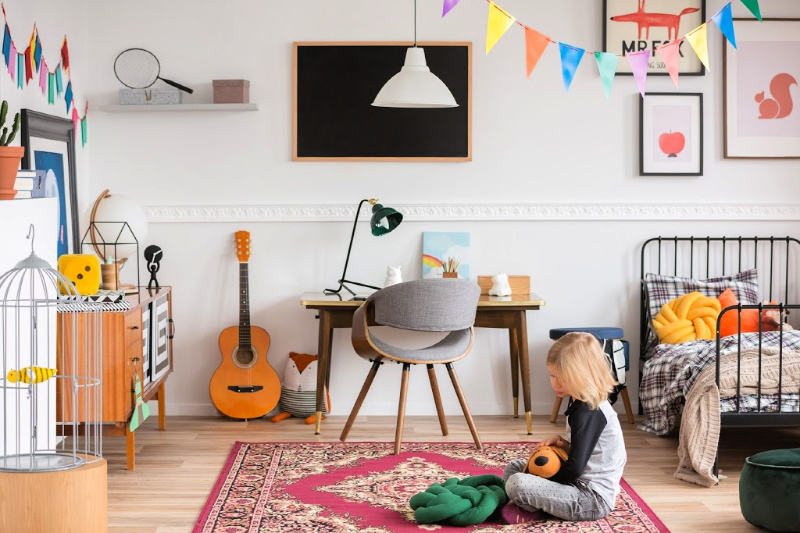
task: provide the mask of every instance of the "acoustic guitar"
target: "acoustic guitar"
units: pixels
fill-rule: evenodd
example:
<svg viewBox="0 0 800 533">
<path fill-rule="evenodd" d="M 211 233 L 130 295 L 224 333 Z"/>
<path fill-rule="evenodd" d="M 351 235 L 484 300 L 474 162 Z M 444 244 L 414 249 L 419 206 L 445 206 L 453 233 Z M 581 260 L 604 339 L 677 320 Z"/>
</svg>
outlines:
<svg viewBox="0 0 800 533">
<path fill-rule="evenodd" d="M 250 255 L 250 234 L 246 231 L 237 231 L 234 236 L 239 264 L 239 325 L 229 327 L 223 330 L 219 337 L 219 345 L 222 357 L 222 362 L 211 378 L 209 389 L 212 400 L 216 408 L 225 415 L 238 419 L 254 419 L 264 416 L 278 404 L 281 392 L 281 385 L 279 377 L 268 361 L 267 354 L 270 344 L 270 336 L 266 330 L 250 324 L 249 290 L 248 279 L 248 263 Z"/>
</svg>

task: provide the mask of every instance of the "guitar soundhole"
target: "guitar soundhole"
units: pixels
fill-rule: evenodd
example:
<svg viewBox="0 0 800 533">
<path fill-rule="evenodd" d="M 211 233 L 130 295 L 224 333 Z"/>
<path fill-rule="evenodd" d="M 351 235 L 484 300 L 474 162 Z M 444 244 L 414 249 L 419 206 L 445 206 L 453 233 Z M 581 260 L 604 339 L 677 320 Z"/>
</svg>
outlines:
<svg viewBox="0 0 800 533">
<path fill-rule="evenodd" d="M 237 347 L 234 353 L 233 360 L 237 367 L 244 368 L 248 368 L 253 366 L 258 356 L 257 352 L 251 345 L 246 347 Z"/>
</svg>

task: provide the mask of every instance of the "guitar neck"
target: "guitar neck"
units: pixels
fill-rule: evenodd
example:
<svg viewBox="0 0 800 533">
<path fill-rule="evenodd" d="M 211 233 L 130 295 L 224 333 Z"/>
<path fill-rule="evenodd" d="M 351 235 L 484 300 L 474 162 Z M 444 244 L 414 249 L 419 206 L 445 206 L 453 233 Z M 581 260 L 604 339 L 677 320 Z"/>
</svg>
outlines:
<svg viewBox="0 0 800 533">
<path fill-rule="evenodd" d="M 239 302 L 239 347 L 250 346 L 251 342 L 250 319 L 249 292 L 248 267 L 248 263 L 244 262 L 240 263 Z"/>
</svg>

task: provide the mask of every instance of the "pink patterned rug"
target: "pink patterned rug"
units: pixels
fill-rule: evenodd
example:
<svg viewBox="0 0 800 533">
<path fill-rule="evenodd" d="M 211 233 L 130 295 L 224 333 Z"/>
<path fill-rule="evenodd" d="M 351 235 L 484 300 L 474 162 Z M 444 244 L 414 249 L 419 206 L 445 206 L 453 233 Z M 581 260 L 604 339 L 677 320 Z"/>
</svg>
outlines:
<svg viewBox="0 0 800 533">
<path fill-rule="evenodd" d="M 472 443 L 422 443 L 404 442 L 401 455 L 392 455 L 393 443 L 246 443 L 237 441 L 195 525 L 193 533 L 358 532 L 378 533 L 416 531 L 469 531 L 475 533 L 503 531 L 582 532 L 669 532 L 665 526 L 623 479 L 615 510 L 604 519 L 594 522 L 565 522 L 556 519 L 535 524 L 508 525 L 488 522 L 467 528 L 417 524 L 409 504 L 410 497 L 434 484 L 452 478 L 491 473 L 499 475 L 510 459 L 529 456 L 531 442 L 484 443 L 484 450 L 478 452 Z"/>
</svg>

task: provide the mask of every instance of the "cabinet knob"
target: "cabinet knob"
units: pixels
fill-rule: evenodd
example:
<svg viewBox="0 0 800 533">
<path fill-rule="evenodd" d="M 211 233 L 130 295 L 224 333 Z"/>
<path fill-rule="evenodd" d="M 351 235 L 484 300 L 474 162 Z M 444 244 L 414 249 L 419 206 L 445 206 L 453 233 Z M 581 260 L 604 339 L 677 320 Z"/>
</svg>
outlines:
<svg viewBox="0 0 800 533">
<path fill-rule="evenodd" d="M 140 361 L 140 358 L 138 357 L 136 357 L 131 360 L 135 363 Z"/>
<path fill-rule="evenodd" d="M 138 330 L 139 328 L 139 326 L 133 326 L 129 329 L 134 330 Z"/>
</svg>

